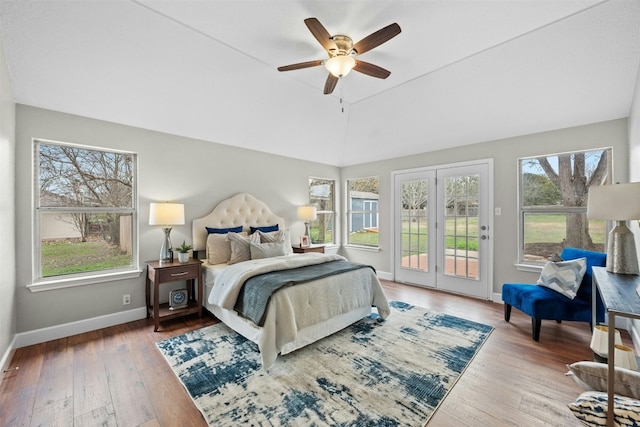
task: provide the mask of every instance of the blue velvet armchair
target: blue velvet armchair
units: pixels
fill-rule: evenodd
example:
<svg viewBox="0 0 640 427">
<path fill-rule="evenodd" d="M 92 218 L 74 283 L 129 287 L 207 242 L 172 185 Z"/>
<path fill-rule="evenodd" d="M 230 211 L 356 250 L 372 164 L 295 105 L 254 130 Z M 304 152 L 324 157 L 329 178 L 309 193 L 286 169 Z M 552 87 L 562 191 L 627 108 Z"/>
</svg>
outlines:
<svg viewBox="0 0 640 427">
<path fill-rule="evenodd" d="M 541 320 L 555 320 L 559 323 L 563 320 L 589 322 L 593 329 L 592 320 L 592 266 L 606 266 L 606 254 L 604 253 L 572 248 L 565 248 L 560 255 L 562 259 L 569 260 L 585 257 L 587 262 L 587 269 L 575 298 L 571 299 L 551 289 L 533 284 L 503 284 L 502 291 L 502 299 L 504 303 L 504 313 L 505 321 L 509 322 L 512 306 L 532 317 L 532 339 L 539 342 Z M 604 307 L 599 294 L 596 303 L 596 318 L 598 323 L 604 321 Z"/>
</svg>

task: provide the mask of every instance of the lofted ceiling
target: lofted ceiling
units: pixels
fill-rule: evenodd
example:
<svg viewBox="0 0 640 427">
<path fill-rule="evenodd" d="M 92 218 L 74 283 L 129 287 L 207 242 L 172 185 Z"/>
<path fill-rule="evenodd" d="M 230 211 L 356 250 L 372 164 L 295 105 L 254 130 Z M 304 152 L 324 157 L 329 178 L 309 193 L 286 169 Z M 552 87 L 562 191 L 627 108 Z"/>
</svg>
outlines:
<svg viewBox="0 0 640 427">
<path fill-rule="evenodd" d="M 514 0 L 269 1 L 221 0 L 201 1 L 159 0 L 28 1 L 0 0 L 0 29 L 15 101 L 24 104 L 173 134 L 339 166 L 345 166 L 629 116 L 640 58 L 640 0 Z M 326 58 L 326 53 L 302 21 L 315 16 L 331 34 L 348 34 L 354 42 L 395 21 L 403 30 L 397 37 L 362 55 L 361 59 L 392 71 L 386 81 L 354 72 L 342 78 L 332 95 L 322 95 L 327 73 L 323 66 L 279 73 L 277 66 Z"/>
</svg>

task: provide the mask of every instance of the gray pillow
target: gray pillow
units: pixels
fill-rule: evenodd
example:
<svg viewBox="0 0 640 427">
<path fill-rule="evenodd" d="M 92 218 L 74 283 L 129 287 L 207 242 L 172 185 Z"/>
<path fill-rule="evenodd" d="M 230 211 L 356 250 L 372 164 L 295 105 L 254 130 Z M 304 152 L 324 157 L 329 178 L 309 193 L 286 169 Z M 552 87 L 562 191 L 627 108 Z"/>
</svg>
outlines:
<svg viewBox="0 0 640 427">
<path fill-rule="evenodd" d="M 607 392 L 608 364 L 586 361 L 582 361 L 568 365 L 569 371 L 566 375 L 571 377 L 581 388 L 587 390 Z M 615 367 L 615 386 L 614 390 L 616 394 L 629 397 L 636 399 L 640 399 L 640 372 L 617 367 Z"/>
<path fill-rule="evenodd" d="M 250 247 L 251 259 L 258 259 L 267 258 L 286 255 L 285 242 L 260 243 L 250 242 Z"/>
<path fill-rule="evenodd" d="M 250 242 L 259 242 L 260 238 L 257 233 L 252 234 L 247 236 L 242 234 L 234 233 L 228 233 L 226 236 L 230 243 L 231 251 L 230 259 L 227 264 L 233 264 L 244 261 L 247 261 L 251 259 Z"/>
</svg>

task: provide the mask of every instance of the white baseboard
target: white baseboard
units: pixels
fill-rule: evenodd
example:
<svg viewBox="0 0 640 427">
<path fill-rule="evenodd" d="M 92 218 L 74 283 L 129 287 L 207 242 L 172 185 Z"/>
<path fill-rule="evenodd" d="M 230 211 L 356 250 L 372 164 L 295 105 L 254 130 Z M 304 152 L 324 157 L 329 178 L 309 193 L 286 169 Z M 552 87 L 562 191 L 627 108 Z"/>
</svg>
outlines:
<svg viewBox="0 0 640 427">
<path fill-rule="evenodd" d="M 377 271 L 376 274 L 378 277 L 380 279 L 392 281 L 393 279 L 393 278 L 390 272 L 385 272 Z"/>
<path fill-rule="evenodd" d="M 2 369 L 2 373 L 6 372 L 10 367 L 10 364 L 12 359 L 15 352 L 15 342 L 16 340 L 15 335 L 4 354 L 0 360 L 0 368 Z"/>
<path fill-rule="evenodd" d="M 141 307 L 134 309 L 77 321 L 22 333 L 18 333 L 14 339 L 13 347 L 18 348 L 66 337 L 99 329 L 146 318 L 146 307 Z"/>
</svg>

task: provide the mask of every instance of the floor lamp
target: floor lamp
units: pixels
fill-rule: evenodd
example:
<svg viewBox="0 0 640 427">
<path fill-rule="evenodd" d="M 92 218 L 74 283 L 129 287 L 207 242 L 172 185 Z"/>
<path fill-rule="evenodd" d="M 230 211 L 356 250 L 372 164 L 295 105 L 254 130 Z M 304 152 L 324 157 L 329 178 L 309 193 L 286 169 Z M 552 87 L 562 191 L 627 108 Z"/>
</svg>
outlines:
<svg viewBox="0 0 640 427">
<path fill-rule="evenodd" d="M 590 187 L 588 196 L 587 219 L 616 221 L 616 225 L 610 232 L 608 236 L 606 270 L 612 273 L 639 275 L 638 262 L 634 234 L 627 226 L 626 221 L 640 219 L 640 182 L 632 183 L 597 186 Z"/>
<path fill-rule="evenodd" d="M 151 203 L 150 206 L 149 225 L 158 225 L 163 226 L 164 238 L 159 257 L 160 262 L 173 261 L 173 250 L 170 238 L 170 233 L 172 229 L 170 226 L 175 225 L 184 225 L 185 221 L 184 210 L 184 205 L 175 203 Z"/>
</svg>

